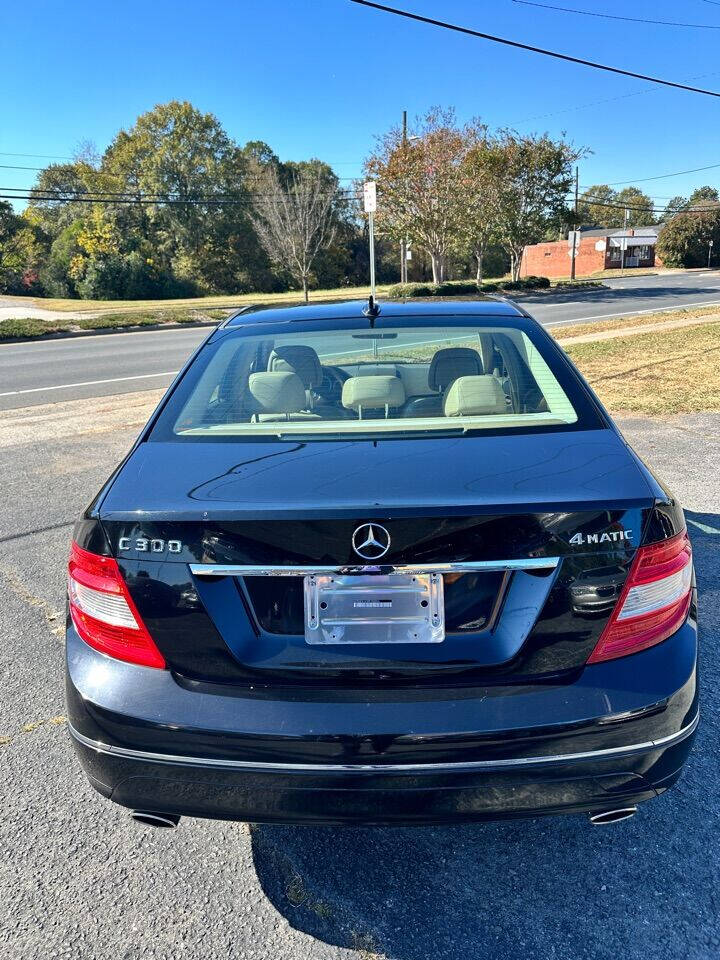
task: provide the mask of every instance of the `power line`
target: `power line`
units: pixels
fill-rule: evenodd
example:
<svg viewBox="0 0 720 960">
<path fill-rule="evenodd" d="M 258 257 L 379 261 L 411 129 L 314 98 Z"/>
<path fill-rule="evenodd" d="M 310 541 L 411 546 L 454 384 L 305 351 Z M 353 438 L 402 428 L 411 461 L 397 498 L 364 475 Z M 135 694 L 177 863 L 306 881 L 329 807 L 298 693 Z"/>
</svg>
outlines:
<svg viewBox="0 0 720 960">
<path fill-rule="evenodd" d="M 0 191 L 15 191 L 0 193 L 0 199 L 50 202 L 59 203 L 79 203 L 92 204 L 97 203 L 127 205 L 161 205 L 252 206 L 258 203 L 269 203 L 278 196 L 273 194 L 257 195 L 251 198 L 203 197 L 182 198 L 157 195 L 118 195 L 110 193 L 96 194 L 69 193 L 63 194 L 41 191 L 7 187 L 0 187 Z M 338 192 L 338 199 L 353 201 L 359 201 L 360 197 L 351 193 L 345 194 Z"/>
<path fill-rule="evenodd" d="M 580 201 L 591 205 L 616 209 L 625 209 L 637 211 L 644 213 L 664 214 L 668 212 L 668 207 L 658 207 L 651 205 L 635 205 L 631 203 L 617 203 L 600 198 L 589 196 L 581 196 Z M 707 212 L 720 213 L 720 203 L 711 206 L 701 207 L 695 205 L 691 208 L 679 212 L 688 213 L 703 213 Z"/>
<path fill-rule="evenodd" d="M 0 164 L 0 169 L 17 170 L 43 172 L 49 169 L 51 165 L 44 167 L 37 167 L 13 165 L 4 164 Z M 258 182 L 263 180 L 262 176 L 255 175 L 242 177 L 242 182 Z M 336 179 L 339 181 L 354 181 L 358 179 L 357 177 L 343 176 Z"/>
<path fill-rule="evenodd" d="M 0 151 L 0 155 L 4 156 L 27 157 L 42 159 L 50 159 L 73 160 L 73 158 L 68 156 L 48 155 L 29 153 L 10 152 Z"/>
<path fill-rule="evenodd" d="M 719 168 L 720 163 L 709 165 L 691 169 L 662 175 L 640 178 L 636 178 L 632 180 L 618 181 L 606 184 L 608 186 L 613 186 L 631 184 L 675 177 L 707 170 Z"/>
<path fill-rule="evenodd" d="M 640 178 L 634 178 L 630 180 L 611 182 L 605 185 L 611 186 L 631 184 L 675 177 L 708 170 L 720 168 L 720 163 L 704 166 L 662 175 Z M 0 169 L 31 171 L 43 172 L 49 168 L 45 167 L 36 167 L 0 164 Z M 263 178 L 259 176 L 243 177 L 243 182 L 262 182 Z M 353 182 L 357 181 L 359 177 L 337 177 L 338 181 L 346 181 Z M 590 106 L 600 103 L 610 102 L 610 100 L 602 100 L 570 109 L 580 109 L 584 106 Z M 636 91 L 638 92 L 625 95 L 625 97 L 637 96 L 649 91 Z M 527 119 L 542 119 L 556 114 L 551 113 Z M 21 189 L 32 190 L 38 188 L 30 187 Z M 610 99 L 613 100 L 622 99 L 622 97 Z M 524 0 L 516 0 L 516 2 L 524 2 Z M 110 191 L 101 191 L 105 194 Z M 588 189 L 584 185 L 582 189 Z M 351 188 L 341 188 L 346 190 Z"/>
<path fill-rule="evenodd" d="M 659 93 L 659 90 L 651 88 L 643 88 L 635 91 L 620 95 L 579 104 L 559 110 L 524 118 L 521 120 L 510 121 L 509 126 L 511 127 L 517 124 L 522 124 L 538 120 L 565 114 L 589 108 L 639 96 L 644 96 Z M 698 75 L 694 75 L 685 79 L 689 81 L 703 79 L 707 77 L 713 77 L 718 75 L 718 71 L 712 71 Z"/>
<path fill-rule="evenodd" d="M 720 98 L 720 92 L 708 90 L 649 76 L 576 57 L 478 31 L 452 23 L 426 17 L 403 10 L 366 0 L 350 0 L 350 2 L 423 23 L 519 49 L 525 50 L 569 62 L 674 88 Z"/>
<path fill-rule="evenodd" d="M 537 2 L 533 0 L 511 0 L 515 3 L 537 7 L 549 10 L 593 17 L 647 24 L 715 30 L 720 30 L 720 25 L 701 24 L 630 17 L 579 10 Z"/>
<path fill-rule="evenodd" d="M 44 167 L 22 166 L 16 165 L 0 164 L 0 169 L 8 169 L 30 171 L 44 171 L 48 167 Z"/>
<path fill-rule="evenodd" d="M 53 164 L 44 167 L 24 166 L 18 165 L 0 164 L 0 169 L 4 169 L 30 171 L 43 172 L 49 169 Z M 252 176 L 246 176 L 242 178 L 243 182 L 251 181 L 254 182 L 262 181 L 264 177 L 257 175 Z M 354 181 L 358 179 L 357 177 L 344 176 L 335 178 L 339 181 Z"/>
<path fill-rule="evenodd" d="M 83 193 L 69 192 L 62 194 L 56 192 L 0 186 L 0 199 L 29 200 L 62 203 L 94 203 L 140 205 L 156 204 L 177 205 L 229 205 L 234 206 L 251 205 L 274 200 L 279 194 L 258 194 L 253 197 L 239 198 L 219 195 L 211 197 L 192 196 L 183 198 L 169 195 L 151 194 L 141 194 L 137 195 L 106 192 Z M 616 209 L 628 209 L 645 212 L 662 213 L 666 212 L 666 208 L 652 203 L 645 205 L 612 201 L 586 193 L 581 199 L 585 203 Z M 694 207 L 690 212 L 720 212 L 720 204 L 707 207 Z M 353 192 L 339 193 L 339 198 L 348 200 L 359 201 L 359 196 Z"/>
<path fill-rule="evenodd" d="M 172 205 L 208 205 L 212 206 L 225 205 L 241 205 L 251 201 L 208 199 L 204 200 L 192 199 L 135 199 L 123 197 L 102 197 L 86 195 L 41 195 L 30 193 L 20 194 L 0 193 L 0 199 L 69 203 L 81 203 L 90 204 L 97 203 L 127 205 L 151 205 L 155 204 Z"/>
</svg>

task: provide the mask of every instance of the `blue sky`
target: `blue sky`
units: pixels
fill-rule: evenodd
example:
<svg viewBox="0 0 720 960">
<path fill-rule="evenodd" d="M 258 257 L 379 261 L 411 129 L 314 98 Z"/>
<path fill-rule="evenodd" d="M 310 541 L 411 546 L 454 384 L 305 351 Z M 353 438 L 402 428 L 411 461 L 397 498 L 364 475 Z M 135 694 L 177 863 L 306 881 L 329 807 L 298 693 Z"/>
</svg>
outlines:
<svg viewBox="0 0 720 960">
<path fill-rule="evenodd" d="M 403 108 L 413 117 L 435 104 L 454 106 L 461 121 L 478 115 L 491 125 L 510 125 L 522 131 L 566 132 L 573 141 L 594 151 L 581 165 L 581 183 L 629 181 L 720 162 L 720 100 L 664 88 L 468 38 L 359 7 L 345 0 L 122 0 L 2 0 L 4 28 L 0 37 L 0 164 L 36 166 L 70 155 L 81 140 L 90 138 L 102 151 L 120 128 L 130 126 L 137 115 L 160 102 L 181 98 L 217 115 L 229 134 L 242 143 L 250 139 L 266 140 L 283 160 L 319 157 L 331 163 L 342 178 L 356 176 L 375 136 L 399 121 Z M 397 0 L 397 6 L 526 42 L 649 74 L 720 90 L 720 31 L 630 23 L 562 13 L 504 0 Z M 694 0 L 640 0 L 625 6 L 592 0 L 547 0 L 588 11 L 720 25 L 720 4 Z M 642 184 L 658 201 L 720 179 L 719 169 Z M 1 186 L 27 187 L 33 183 L 33 171 L 1 169 Z"/>
</svg>

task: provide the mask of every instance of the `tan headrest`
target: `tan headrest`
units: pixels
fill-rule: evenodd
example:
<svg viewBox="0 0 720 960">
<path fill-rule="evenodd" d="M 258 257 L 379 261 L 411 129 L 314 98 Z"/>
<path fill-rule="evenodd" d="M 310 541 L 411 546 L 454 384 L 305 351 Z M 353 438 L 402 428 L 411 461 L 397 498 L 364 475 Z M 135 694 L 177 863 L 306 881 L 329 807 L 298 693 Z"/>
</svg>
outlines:
<svg viewBox="0 0 720 960">
<path fill-rule="evenodd" d="M 475 375 L 481 375 L 483 371 L 480 355 L 477 351 L 470 348 L 457 347 L 440 349 L 433 355 L 428 374 L 428 382 L 431 390 L 442 392 L 458 378 L 462 376 Z"/>
<path fill-rule="evenodd" d="M 270 355 L 268 366 L 269 371 L 295 372 L 301 379 L 305 387 L 310 388 L 318 386 L 323 382 L 323 370 L 317 352 L 310 346 L 297 344 L 276 347 Z"/>
<path fill-rule="evenodd" d="M 505 394 L 501 385 L 493 375 L 461 376 L 450 387 L 444 399 L 444 413 L 446 417 L 495 414 L 508 412 Z"/>
<path fill-rule="evenodd" d="M 249 391 L 255 401 L 258 413 L 294 413 L 303 410 L 306 406 L 306 396 L 303 382 L 297 374 L 290 372 L 261 372 L 251 374 L 249 378 Z"/>
<path fill-rule="evenodd" d="M 342 392 L 342 404 L 347 409 L 357 410 L 361 408 L 366 409 L 377 409 L 386 407 L 397 407 L 402 405 L 406 400 L 405 390 L 401 380 L 393 376 L 375 375 L 377 376 L 366 376 L 352 377 L 345 381 Z"/>
</svg>

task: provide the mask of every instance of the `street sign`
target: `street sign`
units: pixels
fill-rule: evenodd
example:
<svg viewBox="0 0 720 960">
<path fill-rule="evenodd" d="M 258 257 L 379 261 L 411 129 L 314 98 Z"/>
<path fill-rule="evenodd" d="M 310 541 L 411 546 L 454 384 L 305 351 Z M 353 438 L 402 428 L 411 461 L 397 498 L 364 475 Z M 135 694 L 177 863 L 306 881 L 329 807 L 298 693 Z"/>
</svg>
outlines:
<svg viewBox="0 0 720 960">
<path fill-rule="evenodd" d="M 376 181 L 368 181 L 363 184 L 364 213 L 376 213 Z"/>
<path fill-rule="evenodd" d="M 366 181 L 363 186 L 363 194 L 364 210 L 368 215 L 369 250 L 370 264 L 370 275 L 371 297 L 373 305 L 376 300 L 375 269 L 374 219 L 374 215 L 376 211 L 376 181 Z"/>
</svg>

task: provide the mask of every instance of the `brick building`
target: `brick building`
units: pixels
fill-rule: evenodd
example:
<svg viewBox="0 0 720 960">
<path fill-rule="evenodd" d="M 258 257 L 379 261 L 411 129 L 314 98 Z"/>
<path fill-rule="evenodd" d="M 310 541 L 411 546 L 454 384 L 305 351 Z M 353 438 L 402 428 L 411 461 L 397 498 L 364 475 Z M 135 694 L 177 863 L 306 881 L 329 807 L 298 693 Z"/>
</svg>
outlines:
<svg viewBox="0 0 720 960">
<path fill-rule="evenodd" d="M 656 226 L 627 229 L 580 229 L 576 235 L 576 276 L 583 277 L 606 269 L 620 269 L 622 265 L 622 250 L 624 242 L 626 247 L 624 265 L 626 269 L 662 265 L 655 251 L 659 230 Z M 541 243 L 526 247 L 522 259 L 520 276 L 545 276 L 551 278 L 568 278 L 571 272 L 572 234 L 565 240 Z"/>
</svg>

